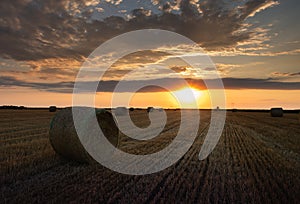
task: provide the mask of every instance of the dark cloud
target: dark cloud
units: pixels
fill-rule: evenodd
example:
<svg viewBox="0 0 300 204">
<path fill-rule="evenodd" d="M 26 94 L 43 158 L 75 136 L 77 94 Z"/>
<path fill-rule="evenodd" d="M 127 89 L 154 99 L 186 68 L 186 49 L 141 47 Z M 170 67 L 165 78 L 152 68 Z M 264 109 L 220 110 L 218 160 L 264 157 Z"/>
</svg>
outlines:
<svg viewBox="0 0 300 204">
<path fill-rule="evenodd" d="M 1 12 L 0 42 L 1 46 L 0 51 L 1 55 L 5 57 L 10 57 L 19 60 L 30 60 L 59 57 L 69 57 L 76 58 L 80 56 L 80 54 L 76 48 L 78 39 L 81 38 L 83 30 L 79 25 L 81 24 L 81 20 L 74 18 L 66 13 L 64 9 L 63 1 L 25 1 L 20 0 L 14 1 L 5 0 L 1 1 L 0 14 Z"/>
<path fill-rule="evenodd" d="M 300 84 L 300 82 L 283 82 L 275 81 L 272 79 L 264 79 L 244 78 L 224 78 L 223 81 L 224 85 L 226 89 L 258 89 L 277 90 L 299 90 Z"/>
<path fill-rule="evenodd" d="M 224 78 L 223 81 L 225 89 L 255 89 L 278 90 L 299 90 L 300 82 L 282 82 L 274 81 L 271 79 L 264 79 L 242 78 Z M 0 76 L 0 87 L 22 87 L 31 88 L 44 91 L 55 92 L 73 93 L 74 82 L 64 82 L 54 83 L 46 82 L 48 83 L 34 82 L 27 82 L 23 80 L 19 80 L 13 77 Z M 132 87 L 138 85 L 145 86 L 140 92 L 153 92 L 162 91 L 166 90 L 162 87 L 171 87 L 175 90 L 184 87 L 182 86 L 186 85 L 179 80 L 175 78 L 166 78 L 162 79 L 142 80 L 124 81 L 122 86 L 119 92 L 128 92 L 132 91 Z M 98 88 L 98 92 L 113 92 L 119 81 L 113 80 L 108 80 L 106 81 L 100 81 Z M 203 80 L 190 79 L 186 79 L 186 82 L 192 86 L 199 89 L 206 89 L 206 86 Z M 82 82 L 81 86 L 85 87 L 83 91 L 89 91 L 88 87 L 91 87 L 95 82 Z M 206 81 L 211 85 L 210 88 L 219 88 L 216 86 L 214 86 L 215 79 L 211 79 Z M 157 84 L 161 84 L 161 87 L 153 86 L 153 83 Z M 147 84 L 151 85 L 150 86 L 146 86 Z"/>
<path fill-rule="evenodd" d="M 275 77 L 295 77 L 300 76 L 300 72 L 291 72 L 293 73 L 289 72 L 274 72 L 270 74 Z"/>
<path fill-rule="evenodd" d="M 73 58 L 82 60 L 102 42 L 124 32 L 140 29 L 149 28 L 157 28 L 174 31 L 190 38 L 208 49 L 213 49 L 234 46 L 239 42 L 247 40 L 251 37 L 251 31 L 239 32 L 248 16 L 254 13 L 262 7 L 276 1 L 274 0 L 246 0 L 239 8 L 227 7 L 228 2 L 234 4 L 236 0 L 230 0 L 225 4 L 223 0 L 209 0 L 196 3 L 186 0 L 181 1 L 178 12 L 171 12 L 177 1 L 170 1 L 161 5 L 161 14 L 153 13 L 149 10 L 138 8 L 132 8 L 131 18 L 127 19 L 119 16 L 111 16 L 101 20 L 91 20 L 91 13 L 89 10 L 92 1 L 86 0 L 77 0 L 73 1 L 67 0 L 2 0 L 0 10 L 0 54 L 2 57 L 11 58 L 18 60 L 36 60 L 59 57 L 62 58 Z"/>
<path fill-rule="evenodd" d="M 69 82 L 49 83 L 31 82 L 27 82 L 23 80 L 16 79 L 15 77 L 7 76 L 0 76 L 0 86 L 3 87 L 15 87 L 32 88 L 38 90 L 53 92 L 62 93 L 71 93 L 74 86 L 74 82 Z"/>
<path fill-rule="evenodd" d="M 178 73 L 183 72 L 185 72 L 186 71 L 188 67 L 186 66 L 172 66 L 171 69 L 176 72 Z"/>
</svg>

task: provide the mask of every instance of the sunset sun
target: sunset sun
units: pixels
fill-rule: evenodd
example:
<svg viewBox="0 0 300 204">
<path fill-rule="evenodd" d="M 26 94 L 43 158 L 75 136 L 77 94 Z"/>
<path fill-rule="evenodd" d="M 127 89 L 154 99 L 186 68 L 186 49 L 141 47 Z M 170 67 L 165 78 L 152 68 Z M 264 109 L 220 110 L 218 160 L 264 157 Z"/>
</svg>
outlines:
<svg viewBox="0 0 300 204">
<path fill-rule="evenodd" d="M 184 88 L 177 90 L 173 92 L 174 97 L 179 101 L 177 102 L 181 102 L 184 107 L 188 107 L 191 108 L 191 105 L 196 104 L 201 97 L 202 96 L 202 92 L 199 90 L 195 88 L 189 87 L 184 87 Z"/>
</svg>

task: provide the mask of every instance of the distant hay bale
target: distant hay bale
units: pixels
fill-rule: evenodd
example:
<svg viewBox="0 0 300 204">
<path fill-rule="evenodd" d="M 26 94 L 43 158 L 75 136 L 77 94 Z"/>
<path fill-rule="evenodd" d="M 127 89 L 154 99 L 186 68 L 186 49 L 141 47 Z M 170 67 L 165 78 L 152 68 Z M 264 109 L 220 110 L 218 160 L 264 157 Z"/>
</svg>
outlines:
<svg viewBox="0 0 300 204">
<path fill-rule="evenodd" d="M 281 108 L 271 108 L 270 113 L 272 117 L 283 117 L 283 109 Z"/>
<path fill-rule="evenodd" d="M 96 110 L 96 114 L 104 113 L 107 112 L 106 109 L 100 108 L 96 109 L 94 110 Z"/>
<path fill-rule="evenodd" d="M 149 112 L 153 112 L 154 110 L 154 108 L 152 107 L 148 107 L 147 110 L 148 114 Z"/>
<path fill-rule="evenodd" d="M 125 107 L 118 107 L 114 110 L 113 111 L 114 114 L 120 116 L 128 114 L 127 113 L 127 108 Z"/>
<path fill-rule="evenodd" d="M 94 161 L 84 148 L 81 143 L 74 126 L 72 111 L 72 108 L 66 108 L 56 113 L 51 122 L 49 133 L 50 142 L 53 148 L 58 154 L 67 159 L 79 162 L 86 163 L 93 163 Z M 113 145 L 117 147 L 119 142 L 119 131 L 114 121 L 113 117 L 111 113 L 102 109 L 96 109 L 96 116 L 100 127 L 103 133 L 106 137 Z M 91 116 L 82 114 L 80 120 L 82 122 L 82 126 L 87 134 L 94 128 L 90 125 Z"/>
<path fill-rule="evenodd" d="M 56 112 L 57 109 L 56 106 L 50 106 L 49 108 L 49 112 Z"/>
</svg>

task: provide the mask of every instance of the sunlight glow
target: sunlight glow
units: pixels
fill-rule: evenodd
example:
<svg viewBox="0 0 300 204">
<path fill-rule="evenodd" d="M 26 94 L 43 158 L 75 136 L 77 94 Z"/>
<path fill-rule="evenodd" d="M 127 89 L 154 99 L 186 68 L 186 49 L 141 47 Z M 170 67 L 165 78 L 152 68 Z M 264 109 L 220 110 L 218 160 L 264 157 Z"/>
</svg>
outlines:
<svg viewBox="0 0 300 204">
<path fill-rule="evenodd" d="M 185 87 L 181 89 L 173 92 L 174 96 L 178 98 L 177 99 L 183 103 L 185 109 L 186 108 L 198 108 L 193 106 L 193 104 L 197 105 L 199 100 L 200 99 L 202 95 L 202 91 L 199 90 L 191 87 Z"/>
</svg>

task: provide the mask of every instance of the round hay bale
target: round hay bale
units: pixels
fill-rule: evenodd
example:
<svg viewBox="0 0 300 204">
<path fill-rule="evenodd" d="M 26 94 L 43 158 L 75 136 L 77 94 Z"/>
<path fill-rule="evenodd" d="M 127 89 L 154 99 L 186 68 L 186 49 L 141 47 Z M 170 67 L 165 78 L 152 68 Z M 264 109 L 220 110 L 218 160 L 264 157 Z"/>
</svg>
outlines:
<svg viewBox="0 0 300 204">
<path fill-rule="evenodd" d="M 56 106 L 50 106 L 49 108 L 49 112 L 56 112 L 57 109 Z"/>
<path fill-rule="evenodd" d="M 149 112 L 153 112 L 154 110 L 154 108 L 152 107 L 148 107 L 147 110 L 148 114 Z"/>
<path fill-rule="evenodd" d="M 160 112 L 163 112 L 163 108 L 158 108 L 159 113 Z"/>
<path fill-rule="evenodd" d="M 74 125 L 72 112 L 72 108 L 66 108 L 56 113 L 51 122 L 49 133 L 50 142 L 53 148 L 58 154 L 66 159 L 79 162 L 86 163 L 93 163 L 95 162 L 82 145 L 76 131 Z M 111 113 L 102 109 L 96 109 L 95 111 L 99 126 L 106 137 L 114 146 L 118 147 L 119 139 L 119 131 Z M 80 119 L 82 122 L 82 126 L 88 134 L 93 127 L 90 127 L 89 122 L 91 119 L 91 115 L 82 115 Z"/>
<path fill-rule="evenodd" d="M 271 108 L 270 113 L 272 117 L 283 117 L 283 109 L 281 108 Z"/>
<path fill-rule="evenodd" d="M 107 112 L 106 111 L 106 110 L 102 108 L 98 108 L 97 110 L 96 108 L 96 114 L 99 114 Z"/>
</svg>

